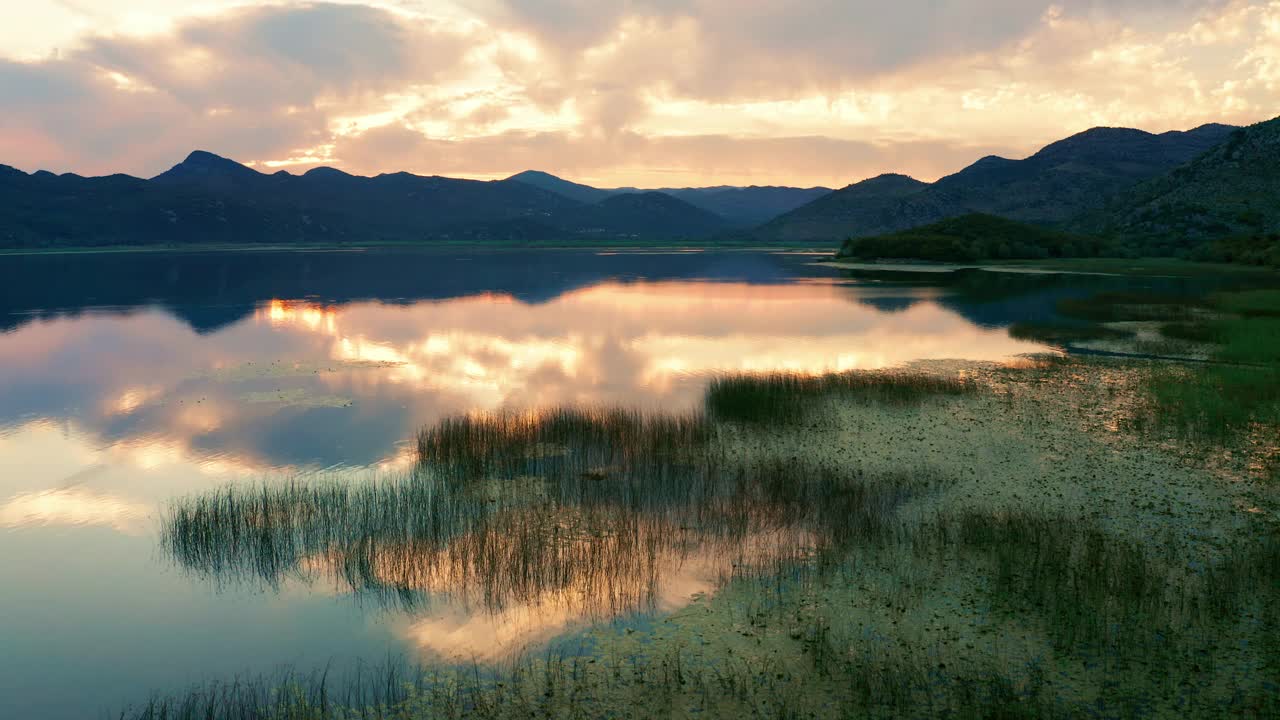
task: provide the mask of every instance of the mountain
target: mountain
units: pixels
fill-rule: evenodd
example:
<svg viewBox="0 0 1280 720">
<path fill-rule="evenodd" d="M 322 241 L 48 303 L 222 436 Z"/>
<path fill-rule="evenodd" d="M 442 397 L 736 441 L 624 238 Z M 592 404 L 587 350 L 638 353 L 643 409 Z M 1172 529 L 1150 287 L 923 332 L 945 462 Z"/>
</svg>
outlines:
<svg viewBox="0 0 1280 720">
<path fill-rule="evenodd" d="M 764 241 L 823 242 L 888 233 L 971 213 L 985 213 L 1046 226 L 1066 225 L 1074 216 L 1101 207 L 1105 198 L 1175 168 L 1223 142 L 1235 128 L 1224 125 L 1206 125 L 1189 131 L 1155 134 L 1124 128 L 1094 128 L 1054 143 L 1019 161 L 989 155 L 955 174 L 928 185 L 902 176 L 883 176 L 855 184 L 781 216 L 753 231 L 752 236 Z"/>
<path fill-rule="evenodd" d="M 597 203 L 607 198 L 625 194 L 656 192 L 664 193 L 723 218 L 733 227 L 753 227 L 832 192 L 828 187 L 799 188 L 778 186 L 753 186 L 747 187 L 721 186 L 701 188 L 661 188 L 654 190 L 646 190 L 630 187 L 603 189 L 572 182 L 542 171 L 529 170 L 512 176 L 506 180 L 529 184 L 586 204 Z"/>
<path fill-rule="evenodd" d="M 508 181 L 519 182 L 538 187 L 584 204 L 596 203 L 623 191 L 600 189 L 566 180 L 542 171 L 528 170 L 507 178 Z"/>
<path fill-rule="evenodd" d="M 839 257 L 861 260 L 905 259 L 945 262 L 969 262 L 994 259 L 1036 259 L 1052 257 L 1094 257 L 1107 246 L 1103 241 L 985 214 L 968 214 L 919 227 L 878 236 L 846 239 L 838 253 Z"/>
<path fill-rule="evenodd" d="M 831 193 L 831 189 L 823 187 L 801 188 L 777 186 L 664 189 L 660 191 L 720 216 L 736 227 L 753 227 Z"/>
<path fill-rule="evenodd" d="M 595 204 L 582 207 L 560 218 L 562 225 L 578 234 L 610 237 L 628 236 L 639 238 L 643 236 L 665 239 L 693 239 L 725 229 L 728 225 L 723 218 L 665 193 L 650 191 L 615 195 Z M 644 226 L 644 234 L 637 233 L 635 229 Z"/>
<path fill-rule="evenodd" d="M 486 182 L 398 173 L 363 178 L 331 168 L 316 168 L 298 177 L 283 171 L 268 175 L 208 152 L 196 151 L 169 170 L 149 180 L 120 175 L 93 179 L 42 172 L 29 175 L 0 165 L 0 247 L 94 246 L 169 243 L 224 243 L 497 241 L 501 242 L 696 238 L 725 228 L 724 220 L 675 198 L 645 194 L 604 198 L 604 203 L 585 204 L 528 183 L 511 179 Z"/>
<path fill-rule="evenodd" d="M 824 196 L 800 208 L 780 216 L 752 233 L 756 237 L 772 241 L 791 242 L 828 241 L 842 236 L 866 234 L 882 228 L 924 224 L 944 214 L 933 201 L 919 197 L 928 184 L 900 174 L 885 174 L 852 185 Z M 852 230 L 866 228 L 866 233 Z"/>
<path fill-rule="evenodd" d="M 1172 253 L 1210 241 L 1247 237 L 1265 237 L 1280 233 L 1280 122 L 1279 118 L 1231 131 L 1223 143 L 1176 169 L 1116 195 L 1100 210 L 1080 218 L 1075 225 L 1081 229 L 1103 233 L 1145 252 Z"/>
</svg>

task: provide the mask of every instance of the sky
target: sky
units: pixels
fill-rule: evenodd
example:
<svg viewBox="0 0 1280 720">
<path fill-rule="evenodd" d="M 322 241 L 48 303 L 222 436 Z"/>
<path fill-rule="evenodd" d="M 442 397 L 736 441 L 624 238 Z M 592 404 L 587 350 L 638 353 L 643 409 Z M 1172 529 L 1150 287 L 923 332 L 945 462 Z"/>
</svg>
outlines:
<svg viewBox="0 0 1280 720">
<path fill-rule="evenodd" d="M 1095 126 L 1128 126 L 1161 133 L 1216 122 L 1247 124 L 1280 115 L 1280 0 L 561 0 L 397 0 L 334 3 L 214 0 L 31 0 L 0 3 L 0 162 L 25 170 L 154 176 L 200 148 L 270 171 L 328 165 L 361 175 L 396 171 L 496 179 L 530 168 L 601 186 L 673 187 L 730 184 L 845 185 L 889 171 L 932 181 L 990 153 L 1021 158 L 1050 142 Z"/>
</svg>

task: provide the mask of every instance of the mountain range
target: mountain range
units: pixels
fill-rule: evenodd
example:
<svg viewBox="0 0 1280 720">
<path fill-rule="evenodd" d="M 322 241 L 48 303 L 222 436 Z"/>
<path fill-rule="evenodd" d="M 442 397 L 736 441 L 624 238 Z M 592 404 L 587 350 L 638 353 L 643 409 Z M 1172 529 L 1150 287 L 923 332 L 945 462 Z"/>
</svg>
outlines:
<svg viewBox="0 0 1280 720">
<path fill-rule="evenodd" d="M 676 198 L 721 217 L 734 227 L 753 227 L 831 193 L 832 189 L 824 187 L 800 188 L 777 186 L 751 186 L 747 187 L 717 186 L 702 188 L 660 188 L 649 192 L 659 192 Z M 533 185 L 583 203 L 596 203 L 610 197 L 647 191 L 632 187 L 602 189 L 569 181 L 541 171 L 525 171 L 507 179 Z"/>
<path fill-rule="evenodd" d="M 30 174 L 0 165 L 0 247 L 92 246 L 167 243 L 219 243 L 252 242 L 293 243 L 398 242 L 680 241 L 705 238 L 802 205 L 824 189 L 718 187 L 664 192 L 631 189 L 599 190 L 531 171 L 505 180 L 487 182 L 401 173 L 362 177 L 322 166 L 298 176 L 282 171 L 270 175 L 209 152 L 196 151 L 169 170 L 149 180 L 122 175 L 92 178 L 41 171 Z"/>
<path fill-rule="evenodd" d="M 1227 236 L 1280 232 L 1280 122 L 1279 118 L 1243 129 L 1212 123 L 1188 131 L 1157 134 L 1122 128 L 1094 128 L 1049 145 L 1023 160 L 989 156 L 931 184 L 898 174 L 881 175 L 840 189 L 775 187 L 639 188 L 595 188 L 534 170 L 490 182 L 398 173 L 361 177 L 330 168 L 315 168 L 303 174 L 265 173 L 207 152 L 196 151 L 170 170 L 148 180 L 122 175 L 91 178 L 40 171 L 29 174 L 0 164 L 0 247 L 96 246 L 159 243 L 399 243 L 735 241 L 833 246 L 846 239 L 885 235 L 960 217 L 992 216 L 1071 233 L 1116 239 L 1143 252 L 1178 253 Z"/>
<path fill-rule="evenodd" d="M 754 239 L 770 242 L 828 242 L 834 239 L 891 233 L 971 213 L 982 213 L 1047 226 L 1063 226 L 1086 211 L 1101 207 L 1109 197 L 1140 182 L 1166 173 L 1225 141 L 1236 128 L 1214 124 L 1183 132 L 1169 132 L 1159 135 L 1124 128 L 1094 128 L 1049 145 L 1028 158 L 1017 161 L 990 155 L 954 174 L 927 184 L 902 175 L 885 175 L 854 184 L 772 220 L 750 233 Z"/>
</svg>

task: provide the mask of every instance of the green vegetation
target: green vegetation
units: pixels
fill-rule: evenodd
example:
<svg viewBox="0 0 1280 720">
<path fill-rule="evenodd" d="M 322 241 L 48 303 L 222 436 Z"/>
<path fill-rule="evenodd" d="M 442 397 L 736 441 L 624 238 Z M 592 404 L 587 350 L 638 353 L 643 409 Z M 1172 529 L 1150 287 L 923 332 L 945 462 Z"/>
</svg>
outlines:
<svg viewBox="0 0 1280 720">
<path fill-rule="evenodd" d="M 1096 340 L 1124 339 L 1132 336 L 1133 332 L 1092 324 L 1073 324 L 1057 322 L 1019 322 L 1009 328 L 1010 336 L 1017 339 L 1039 342 L 1051 345 L 1062 346 L 1085 341 Z"/>
<path fill-rule="evenodd" d="M 1202 305 L 1202 301 L 1195 297 L 1154 293 L 1104 292 L 1084 298 L 1063 299 L 1057 303 L 1057 309 L 1060 314 L 1073 318 L 1101 323 L 1125 321 L 1173 321 L 1194 317 L 1198 306 Z"/>
<path fill-rule="evenodd" d="M 854 372 L 817 376 L 789 373 L 723 376 L 714 379 L 710 385 L 706 400 L 708 413 L 717 420 L 756 423 L 781 423 L 794 422 L 807 418 L 815 400 L 827 398 L 839 398 L 853 401 L 897 404 L 918 402 L 930 396 L 953 395 L 975 391 L 977 386 L 964 378 L 940 377 L 923 373 L 885 371 L 881 372 Z"/>
<path fill-rule="evenodd" d="M 1158 321 L 1161 336 L 1172 340 L 1213 345 L 1210 362 L 1197 367 L 1157 368 L 1146 378 L 1147 410 L 1134 418 L 1138 426 L 1161 431 L 1171 431 L 1184 441 L 1203 442 L 1215 447 L 1231 444 L 1243 434 L 1266 431 L 1280 423 L 1280 290 L 1260 289 L 1220 293 L 1205 298 L 1139 293 L 1100 293 L 1088 298 L 1059 301 L 1058 308 L 1062 314 L 1101 323 Z M 1107 326 L 1094 325 L 1099 332 L 1108 332 Z"/>
<path fill-rule="evenodd" d="M 1280 140 L 1280 117 L 1233 131 L 1223 143 L 1172 171 L 1110 198 L 1102 212 L 1074 223 L 1076 227 L 1118 239 L 1131 253 L 1164 255 L 1187 255 L 1200 259 L 1223 260 L 1253 264 L 1277 264 L 1277 235 L 1280 231 L 1280 204 L 1275 193 L 1280 186 L 1280 171 L 1275 160 L 1277 144 Z"/>
<path fill-rule="evenodd" d="M 122 715 L 129 720 L 287 718 L 296 720 L 575 717 L 863 717 L 878 718 L 1271 717 L 1280 711 L 1280 530 L 1269 514 L 1274 499 L 1249 497 L 1267 511 L 1240 513 L 1242 479 L 1225 484 L 1172 458 L 1097 436 L 1093 418 L 1128 413 L 1127 384 L 1145 393 L 1147 373 L 1113 374 L 1114 366 L 1063 359 L 987 371 L 847 373 L 819 379 L 790 375 L 721 378 L 708 390 L 705 412 L 674 416 L 607 409 L 488 414 L 449 419 L 420 433 L 418 467 L 403 476 L 355 483 L 337 477 L 233 487 L 179 501 L 164 518 L 164 544 L 181 567 L 217 583 L 321 582 L 411 616 L 432 603 L 459 603 L 482 616 L 522 607 L 616 623 L 586 632 L 580 649 L 525 654 L 500 665 L 444 664 L 351 683 L 322 675 L 209 686 L 176 698 L 159 697 Z M 714 591 L 662 607 L 665 580 L 683 571 L 715 578 Z M 648 624 L 633 616 L 664 609 Z M 1258 304 L 1224 295 L 1213 302 Z"/>
<path fill-rule="evenodd" d="M 1193 249 L 1190 254 L 1191 258 L 1203 261 L 1233 263 L 1280 268 L 1280 233 L 1240 235 L 1214 241 Z"/>
<path fill-rule="evenodd" d="M 864 260 L 891 259 L 910 259 L 940 262 L 968 262 L 997 259 L 1026 259 L 1088 257 L 1102 254 L 1107 246 L 1095 238 L 1072 235 L 990 215 L 969 214 L 913 229 L 872 237 L 851 238 L 845 241 L 837 257 Z"/>
</svg>

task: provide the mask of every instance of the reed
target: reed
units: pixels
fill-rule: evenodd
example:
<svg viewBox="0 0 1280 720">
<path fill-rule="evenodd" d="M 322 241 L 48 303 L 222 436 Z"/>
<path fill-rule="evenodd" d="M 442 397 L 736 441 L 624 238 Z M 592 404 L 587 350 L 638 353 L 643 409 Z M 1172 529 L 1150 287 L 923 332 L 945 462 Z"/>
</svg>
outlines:
<svg viewBox="0 0 1280 720">
<path fill-rule="evenodd" d="M 974 381 L 961 377 L 941 376 L 917 372 L 891 370 L 887 371 L 860 371 L 816 376 L 797 373 L 775 373 L 759 375 L 728 375 L 715 378 L 709 386 L 706 397 L 707 413 L 718 421 L 754 423 L 792 423 L 805 418 L 816 401 L 826 398 L 838 398 L 850 401 L 902 405 L 916 403 L 933 397 L 964 394 L 976 391 L 978 387 Z"/>
</svg>

